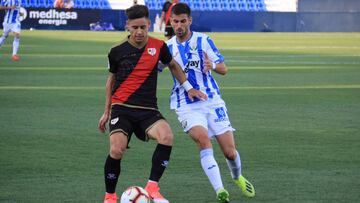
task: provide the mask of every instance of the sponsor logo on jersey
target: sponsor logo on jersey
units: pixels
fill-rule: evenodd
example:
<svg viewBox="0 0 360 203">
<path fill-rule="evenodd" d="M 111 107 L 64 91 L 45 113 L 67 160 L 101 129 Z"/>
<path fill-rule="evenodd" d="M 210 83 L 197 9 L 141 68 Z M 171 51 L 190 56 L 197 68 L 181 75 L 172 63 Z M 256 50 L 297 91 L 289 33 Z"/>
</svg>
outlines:
<svg viewBox="0 0 360 203">
<path fill-rule="evenodd" d="M 186 73 L 190 70 L 188 69 L 194 68 L 192 69 L 199 68 L 200 61 L 198 60 L 194 61 L 190 61 L 190 59 L 185 66 L 184 72 Z"/>
</svg>

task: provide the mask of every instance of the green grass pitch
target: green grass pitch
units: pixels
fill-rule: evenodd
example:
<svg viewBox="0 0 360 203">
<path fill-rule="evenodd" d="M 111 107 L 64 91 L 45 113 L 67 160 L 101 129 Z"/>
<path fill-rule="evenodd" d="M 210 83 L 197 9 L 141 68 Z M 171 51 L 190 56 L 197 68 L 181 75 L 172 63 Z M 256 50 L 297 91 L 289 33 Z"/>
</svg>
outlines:
<svg viewBox="0 0 360 203">
<path fill-rule="evenodd" d="M 256 187 L 256 198 L 246 200 L 232 182 L 227 166 L 218 146 L 214 144 L 216 157 L 221 169 L 224 185 L 229 191 L 232 202 L 360 202 L 360 33 L 209 33 L 225 57 L 230 72 L 225 76 L 216 76 L 228 108 L 233 126 L 237 129 L 235 133 L 237 145 L 242 157 L 243 173 Z M 97 122 L 103 111 L 105 81 L 107 74 L 107 53 L 109 48 L 121 41 L 127 34 L 119 32 L 55 31 L 22 31 L 20 50 L 21 62 L 11 62 L 12 36 L 0 50 L 0 202 L 102 202 L 104 193 L 103 164 L 108 152 L 108 136 L 97 131 Z M 175 135 L 175 141 L 170 164 L 161 181 L 161 191 L 173 203 L 216 203 L 215 194 L 201 168 L 197 148 L 187 135 L 183 133 L 174 113 L 169 110 L 168 99 L 172 83 L 169 70 L 159 75 L 158 101 L 161 111 L 171 124 Z M 151 156 L 155 146 L 155 142 L 145 143 L 133 139 L 122 163 L 122 172 L 117 189 L 118 195 L 129 185 L 145 186 L 149 173 Z M 150 34 L 162 38 L 160 34 Z"/>
</svg>

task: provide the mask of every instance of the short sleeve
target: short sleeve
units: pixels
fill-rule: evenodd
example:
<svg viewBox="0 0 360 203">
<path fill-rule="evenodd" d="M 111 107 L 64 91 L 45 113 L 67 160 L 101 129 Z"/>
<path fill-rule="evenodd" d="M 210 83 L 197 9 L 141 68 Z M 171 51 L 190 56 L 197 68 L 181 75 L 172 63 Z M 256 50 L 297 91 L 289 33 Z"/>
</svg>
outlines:
<svg viewBox="0 0 360 203">
<path fill-rule="evenodd" d="M 170 2 L 165 2 L 163 6 L 162 11 L 166 13 L 168 10 L 170 6 Z"/>
<path fill-rule="evenodd" d="M 114 52 L 110 51 L 108 55 L 108 68 L 109 72 L 114 73 L 118 72 L 117 71 L 117 67 L 112 53 Z"/>
<path fill-rule="evenodd" d="M 167 45 L 165 44 L 167 43 L 163 43 L 163 46 L 161 47 L 159 59 L 162 63 L 166 65 L 170 63 L 172 59 L 172 56 Z"/>
<path fill-rule="evenodd" d="M 208 36 L 205 40 L 205 44 L 204 49 L 205 47 L 205 52 L 206 52 L 210 60 L 217 64 L 223 62 L 225 60 L 223 56 L 219 51 L 215 45 L 212 39 Z"/>
</svg>

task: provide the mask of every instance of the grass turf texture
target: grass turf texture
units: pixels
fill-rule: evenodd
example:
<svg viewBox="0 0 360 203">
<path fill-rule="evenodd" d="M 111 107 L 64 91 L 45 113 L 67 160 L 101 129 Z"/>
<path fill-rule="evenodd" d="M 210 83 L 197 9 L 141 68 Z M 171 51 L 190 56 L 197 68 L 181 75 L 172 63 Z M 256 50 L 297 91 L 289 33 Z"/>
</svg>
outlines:
<svg viewBox="0 0 360 203">
<path fill-rule="evenodd" d="M 224 184 L 234 202 L 356 202 L 360 200 L 360 172 L 360 33 L 209 33 L 225 57 L 230 72 L 225 76 L 216 76 L 228 108 L 232 124 L 237 130 L 235 134 L 238 148 L 241 154 L 244 174 L 256 187 L 256 198 L 249 200 L 242 196 L 231 179 L 225 161 L 216 144 L 214 145 L 216 157 L 221 169 Z M 0 51 L 0 202 L 101 202 L 104 194 L 103 166 L 108 150 L 108 136 L 98 132 L 96 127 L 104 105 L 104 87 L 107 74 L 107 53 L 109 48 L 122 40 L 126 33 L 114 33 L 71 31 L 22 31 L 20 51 L 21 61 L 11 62 L 12 36 Z M 196 146 L 182 131 L 174 113 L 168 109 L 168 98 L 172 83 L 169 71 L 165 71 L 159 78 L 158 100 L 161 111 L 171 124 L 175 135 L 175 141 L 170 164 L 161 181 L 161 192 L 174 203 L 194 202 L 215 203 L 216 197 L 199 163 L 199 155 Z M 117 189 L 118 195 L 130 185 L 144 186 L 149 174 L 151 156 L 156 143 L 152 142 L 145 144 L 133 138 L 129 149 L 122 162 L 122 172 Z M 158 33 L 152 36 L 161 37 Z"/>
</svg>

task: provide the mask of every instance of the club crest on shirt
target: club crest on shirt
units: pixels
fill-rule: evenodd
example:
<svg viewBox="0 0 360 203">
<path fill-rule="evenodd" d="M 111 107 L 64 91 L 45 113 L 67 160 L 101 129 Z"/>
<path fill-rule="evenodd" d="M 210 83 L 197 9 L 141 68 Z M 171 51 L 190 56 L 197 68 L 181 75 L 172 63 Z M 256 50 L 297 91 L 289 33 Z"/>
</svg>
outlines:
<svg viewBox="0 0 360 203">
<path fill-rule="evenodd" d="M 156 54 L 156 48 L 148 48 L 148 53 L 153 56 Z"/>
</svg>

